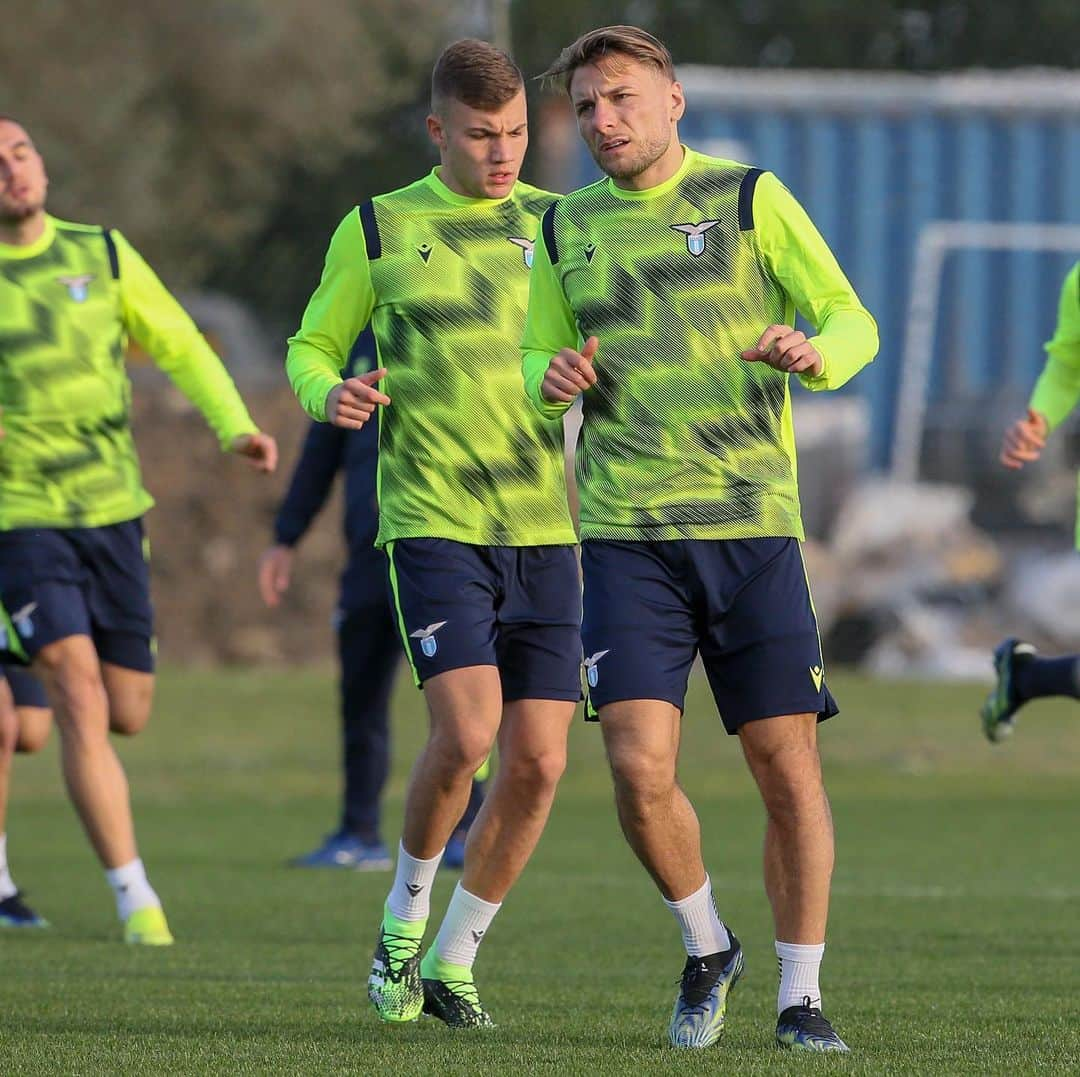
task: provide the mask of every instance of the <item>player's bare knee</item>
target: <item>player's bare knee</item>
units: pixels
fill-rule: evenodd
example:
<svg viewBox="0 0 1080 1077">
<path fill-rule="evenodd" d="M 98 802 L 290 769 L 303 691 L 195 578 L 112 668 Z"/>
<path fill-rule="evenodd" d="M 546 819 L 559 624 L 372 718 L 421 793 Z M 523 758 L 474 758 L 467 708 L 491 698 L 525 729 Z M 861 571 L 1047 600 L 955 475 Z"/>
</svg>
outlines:
<svg viewBox="0 0 1080 1077">
<path fill-rule="evenodd" d="M 553 748 L 524 753 L 500 760 L 500 770 L 512 784 L 516 790 L 530 790 L 535 796 L 551 795 L 557 787 L 566 767 L 566 751 L 561 749 Z"/>
<path fill-rule="evenodd" d="M 429 756 L 443 774 L 449 777 L 466 777 L 470 780 L 487 758 L 492 746 L 491 739 L 481 731 L 457 728 L 458 729 L 444 729 L 433 735 L 429 743 Z"/>
<path fill-rule="evenodd" d="M 18 711 L 18 733 L 15 750 L 21 754 L 33 754 L 43 749 L 48 740 L 52 723 L 50 710 L 46 708 L 30 707 L 21 707 Z"/>
<path fill-rule="evenodd" d="M 109 727 L 112 733 L 124 736 L 134 736 L 141 732 L 148 723 L 151 711 L 149 700 L 144 705 L 125 702 L 118 707 L 110 703 Z"/>
</svg>

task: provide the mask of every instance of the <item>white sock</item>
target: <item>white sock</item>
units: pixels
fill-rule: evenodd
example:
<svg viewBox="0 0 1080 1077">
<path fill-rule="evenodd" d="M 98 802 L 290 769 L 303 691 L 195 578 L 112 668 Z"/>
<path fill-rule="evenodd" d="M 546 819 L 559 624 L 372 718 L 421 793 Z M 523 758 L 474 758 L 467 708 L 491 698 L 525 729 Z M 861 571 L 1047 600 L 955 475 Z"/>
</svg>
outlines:
<svg viewBox="0 0 1080 1077">
<path fill-rule="evenodd" d="M 501 904 L 488 902 L 466 891 L 460 882 L 456 886 L 434 944 L 435 951 L 440 960 L 452 964 L 471 968 L 475 960 L 478 948 Z"/>
<path fill-rule="evenodd" d="M 105 873 L 107 881 L 114 891 L 119 918 L 124 921 L 134 912 L 149 906 L 160 906 L 160 900 L 148 881 L 142 861 L 138 858 L 115 869 L 108 869 Z"/>
<path fill-rule="evenodd" d="M 416 921 L 426 920 L 429 915 L 431 890 L 442 855 L 441 851 L 431 859 L 423 860 L 412 857 L 400 842 L 394 882 L 387 900 L 388 911 L 399 920 Z"/>
<path fill-rule="evenodd" d="M 775 941 L 775 948 L 778 959 L 780 978 L 777 1004 L 778 1014 L 789 1007 L 802 1005 L 808 997 L 810 1007 L 821 1008 L 821 997 L 819 983 L 819 971 L 825 947 L 824 943 L 813 945 L 805 945 Z"/>
<path fill-rule="evenodd" d="M 687 897 L 674 902 L 664 899 L 665 903 L 674 914 L 681 930 L 686 951 L 689 956 L 703 956 L 726 951 L 731 947 L 731 939 L 717 912 L 709 878 L 706 874 L 706 881 L 700 889 Z"/>
<path fill-rule="evenodd" d="M 6 834 L 0 834 L 0 900 L 5 900 L 18 892 L 11 875 L 7 864 L 6 845 L 7 838 Z"/>
</svg>

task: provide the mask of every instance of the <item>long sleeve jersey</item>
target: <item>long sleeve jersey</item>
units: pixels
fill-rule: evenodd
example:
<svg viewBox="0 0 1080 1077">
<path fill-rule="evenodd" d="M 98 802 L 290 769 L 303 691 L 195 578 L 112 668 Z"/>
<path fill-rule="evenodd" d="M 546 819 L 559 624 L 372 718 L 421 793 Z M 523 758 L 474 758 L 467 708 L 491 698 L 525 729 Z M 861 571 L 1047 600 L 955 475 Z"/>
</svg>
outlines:
<svg viewBox="0 0 1080 1077">
<path fill-rule="evenodd" d="M 583 394 L 583 423 L 576 460 L 582 538 L 648 541 L 802 535 L 787 375 L 763 362 L 747 363 L 740 358 L 771 324 L 793 324 L 796 308 L 819 330 L 813 342 L 825 361 L 820 375 L 801 379 L 812 390 L 837 388 L 874 357 L 878 342 L 876 326 L 802 207 L 771 173 L 687 150 L 679 171 L 660 186 L 628 192 L 607 179 L 560 199 L 543 219 L 531 281 L 529 306 L 521 349 L 525 390 L 540 414 L 557 416 L 567 407 L 544 400 L 539 389 L 551 357 L 564 347 L 578 348 L 591 335 L 600 339 L 594 362 L 598 382 Z"/>
<path fill-rule="evenodd" d="M 235 437 L 256 429 L 227 371 L 197 328 L 147 264 L 118 231 L 60 221 L 49 216 L 42 237 L 27 246 L 0 245 L 0 419 L 5 435 L 0 441 L 0 530 L 30 527 L 62 528 L 102 526 L 137 518 L 154 503 L 143 485 L 130 425 L 131 385 L 123 365 L 128 337 L 134 337 L 202 413 L 226 449 Z"/>
</svg>

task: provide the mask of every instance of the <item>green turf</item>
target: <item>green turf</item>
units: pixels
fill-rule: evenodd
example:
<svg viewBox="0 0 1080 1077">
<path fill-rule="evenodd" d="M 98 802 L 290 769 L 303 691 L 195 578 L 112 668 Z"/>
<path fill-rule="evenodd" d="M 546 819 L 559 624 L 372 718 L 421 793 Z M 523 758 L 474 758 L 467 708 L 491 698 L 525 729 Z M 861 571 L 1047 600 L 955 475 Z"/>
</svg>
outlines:
<svg viewBox="0 0 1080 1077">
<path fill-rule="evenodd" d="M 409 1027 L 383 1027 L 364 1001 L 367 963 L 389 875 L 288 871 L 282 861 L 310 846 L 333 823 L 337 786 L 334 694 L 328 674 L 166 672 L 155 718 L 145 735 L 121 746 L 133 785 L 141 849 L 180 942 L 167 952 L 121 946 L 109 894 L 61 791 L 54 743 L 41 757 L 18 760 L 8 842 L 16 879 L 55 926 L 47 933 L 0 935 L 0 1071 L 15 1073 L 184 1073 L 555 1074 L 845 1072 L 866 1074 L 1076 1072 L 1080 1065 L 1080 860 L 1077 842 L 1080 712 L 1075 704 L 1043 704 L 1025 711 L 1013 742 L 994 749 L 981 740 L 976 714 L 982 688 L 874 683 L 848 676 L 832 678 L 845 713 L 821 731 L 838 837 L 833 913 L 823 979 L 826 1009 L 856 1053 L 848 1059 L 791 1057 L 772 1048 L 776 972 L 769 918 L 760 880 L 761 809 L 733 741 L 721 735 L 700 681 L 695 681 L 684 738 L 682 777 L 698 808 L 720 907 L 747 948 L 748 973 L 732 999 L 726 1040 L 700 1055 L 665 1048 L 666 1023 L 682 961 L 676 927 L 618 835 L 597 728 L 575 725 L 569 767 L 547 835 L 493 928 L 476 967 L 481 994 L 500 1027 L 491 1034 L 455 1034 L 428 1020 Z M 397 761 L 388 794 L 386 836 L 396 840 L 406 768 L 425 728 L 418 693 L 403 683 L 396 699 Z M 447 875 L 435 895 L 441 909 L 454 878 Z"/>
</svg>

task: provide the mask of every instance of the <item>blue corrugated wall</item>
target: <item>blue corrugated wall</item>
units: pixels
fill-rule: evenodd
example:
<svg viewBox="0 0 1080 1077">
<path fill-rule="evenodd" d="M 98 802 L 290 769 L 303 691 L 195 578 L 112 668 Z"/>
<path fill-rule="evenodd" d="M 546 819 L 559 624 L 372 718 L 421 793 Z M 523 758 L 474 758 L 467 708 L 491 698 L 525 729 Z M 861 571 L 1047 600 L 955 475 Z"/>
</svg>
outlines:
<svg viewBox="0 0 1080 1077">
<path fill-rule="evenodd" d="M 937 219 L 1080 223 L 1080 108 L 1067 99 L 1059 110 L 1044 104 L 1023 108 L 927 101 L 925 91 L 912 100 L 845 102 L 842 107 L 815 107 L 813 101 L 740 101 L 735 106 L 688 90 L 688 109 L 679 129 L 685 142 L 706 152 L 743 153 L 746 161 L 774 171 L 806 206 L 879 324 L 882 344 L 877 361 L 857 378 L 851 389 L 866 395 L 872 407 L 873 461 L 879 468 L 888 464 L 908 307 L 913 253 L 922 226 Z M 946 258 L 930 383 L 930 401 L 979 404 L 999 395 L 1019 396 L 1029 390 L 1044 360 L 1042 344 L 1052 332 L 1061 280 L 1080 250 L 1059 253 L 956 252 Z M 591 160 L 581 155 L 577 179 L 590 183 L 597 174 Z M 1075 88 L 1076 75 L 1061 75 Z"/>
</svg>

